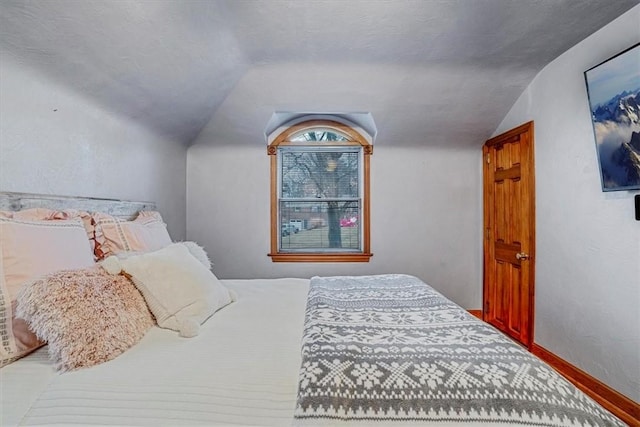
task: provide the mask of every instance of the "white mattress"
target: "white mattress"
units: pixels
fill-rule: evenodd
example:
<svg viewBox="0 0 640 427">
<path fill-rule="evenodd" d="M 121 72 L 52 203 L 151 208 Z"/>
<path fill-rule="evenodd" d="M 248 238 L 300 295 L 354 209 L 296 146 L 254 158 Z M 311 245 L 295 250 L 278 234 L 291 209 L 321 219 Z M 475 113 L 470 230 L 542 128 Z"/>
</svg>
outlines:
<svg viewBox="0 0 640 427">
<path fill-rule="evenodd" d="M 155 328 L 151 329 L 141 342 L 114 360 L 95 367 L 65 374 L 56 374 L 46 359 L 46 351 L 41 350 L 0 370 L 1 425 L 127 425 L 288 425 L 292 422 L 296 399 L 298 372 L 301 360 L 300 346 L 309 281 L 304 279 L 224 280 L 225 285 L 237 293 L 238 301 L 218 312 L 205 323 L 197 338 L 180 338 L 176 332 Z"/>
</svg>

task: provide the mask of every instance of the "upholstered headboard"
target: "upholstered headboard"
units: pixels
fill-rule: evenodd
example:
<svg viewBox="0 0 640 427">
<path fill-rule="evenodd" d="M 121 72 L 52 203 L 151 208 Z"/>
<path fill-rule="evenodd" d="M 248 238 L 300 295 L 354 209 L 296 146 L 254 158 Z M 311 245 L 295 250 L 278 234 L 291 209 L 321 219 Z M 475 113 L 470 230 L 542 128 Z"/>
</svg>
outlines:
<svg viewBox="0 0 640 427">
<path fill-rule="evenodd" d="M 84 210 L 90 212 L 101 212 L 125 219 L 131 219 L 135 218 L 138 212 L 144 210 L 156 210 L 156 205 L 152 202 L 140 202 L 111 199 L 65 196 L 23 193 L 9 192 L 0 192 L 0 210 L 11 211 L 15 211 L 33 208 L 43 208 L 64 210 L 65 209 L 71 209 Z"/>
</svg>

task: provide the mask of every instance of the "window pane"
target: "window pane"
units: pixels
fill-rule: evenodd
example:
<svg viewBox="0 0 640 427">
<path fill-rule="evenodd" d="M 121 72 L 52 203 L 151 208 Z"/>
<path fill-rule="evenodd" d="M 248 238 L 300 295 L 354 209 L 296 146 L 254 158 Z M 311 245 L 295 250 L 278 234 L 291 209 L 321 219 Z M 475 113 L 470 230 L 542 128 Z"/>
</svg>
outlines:
<svg viewBox="0 0 640 427">
<path fill-rule="evenodd" d="M 318 128 L 319 129 L 306 130 L 293 136 L 288 140 L 295 142 L 313 142 L 348 141 L 347 137 L 336 131 L 328 129 L 324 129 Z"/>
<path fill-rule="evenodd" d="M 281 158 L 282 166 L 281 193 L 283 198 L 359 198 L 358 182 L 359 174 L 359 153 L 355 152 L 307 151 L 283 151 Z"/>
<path fill-rule="evenodd" d="M 280 227 L 281 239 L 280 249 L 285 251 L 290 250 L 329 250 L 336 249 L 360 251 L 360 204 L 358 200 L 349 201 L 311 202 L 280 202 Z"/>
</svg>

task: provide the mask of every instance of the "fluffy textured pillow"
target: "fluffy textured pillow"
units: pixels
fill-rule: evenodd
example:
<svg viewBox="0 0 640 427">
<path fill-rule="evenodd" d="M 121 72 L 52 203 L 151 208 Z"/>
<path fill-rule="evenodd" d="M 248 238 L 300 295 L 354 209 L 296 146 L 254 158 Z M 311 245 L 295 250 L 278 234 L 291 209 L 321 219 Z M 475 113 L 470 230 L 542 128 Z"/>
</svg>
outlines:
<svg viewBox="0 0 640 427">
<path fill-rule="evenodd" d="M 0 367 L 12 362 L 43 345 L 21 320 L 15 318 L 16 297 L 20 289 L 25 283 L 42 275 L 65 269 L 83 268 L 95 265 L 83 219 L 79 216 L 71 218 L 74 214 L 70 212 L 53 215 L 51 211 L 44 209 L 37 209 L 20 212 L 0 212 L 0 331 L 2 331 L 0 346 Z M 56 216 L 67 219 L 55 219 Z"/>
<path fill-rule="evenodd" d="M 94 213 L 92 217 L 95 229 L 95 257 L 100 260 L 112 255 L 122 252 L 137 251 L 144 252 L 157 250 L 171 244 L 171 239 L 168 233 L 166 225 L 157 211 L 142 211 L 134 221 L 123 220 L 104 213 Z"/>
<path fill-rule="evenodd" d="M 154 323 L 153 318 L 141 294 L 129 279 L 122 275 L 112 276 L 97 265 L 92 268 L 56 272 L 33 281 L 23 286 L 18 295 L 17 315 L 26 321 L 39 338 L 49 344 L 49 355 L 58 370 L 67 371 L 95 365 L 115 358 L 139 341 Z"/>
<path fill-rule="evenodd" d="M 206 252 L 203 247 L 194 242 L 188 241 L 184 241 L 186 242 L 181 242 L 189 251 L 191 254 L 193 256 L 205 266 L 207 270 L 211 269 L 212 264 Z"/>
<path fill-rule="evenodd" d="M 191 254 L 193 256 L 205 266 L 210 271 L 212 264 L 206 252 L 203 247 L 194 242 L 188 241 L 179 242 L 187 248 Z M 141 251 L 129 251 L 125 252 L 120 252 L 114 255 L 120 260 L 127 259 L 134 256 L 138 256 L 143 254 L 147 252 Z"/>
<path fill-rule="evenodd" d="M 159 326 L 165 328 L 179 331 L 181 336 L 190 337 L 198 335 L 200 325 L 218 310 L 233 301 L 231 293 L 220 282 L 211 271 L 192 255 L 184 243 L 175 243 L 157 251 L 121 259 L 114 256 L 108 258 L 101 264 L 109 273 L 116 274 L 124 271 L 132 280 L 144 297 Z"/>
</svg>

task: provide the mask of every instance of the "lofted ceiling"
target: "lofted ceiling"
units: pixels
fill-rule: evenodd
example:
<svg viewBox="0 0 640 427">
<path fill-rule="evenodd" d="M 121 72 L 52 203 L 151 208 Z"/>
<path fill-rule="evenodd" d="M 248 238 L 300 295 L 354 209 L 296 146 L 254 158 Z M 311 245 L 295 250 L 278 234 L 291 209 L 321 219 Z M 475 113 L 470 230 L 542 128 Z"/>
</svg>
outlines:
<svg viewBox="0 0 640 427">
<path fill-rule="evenodd" d="M 634 0 L 229 0 L 2 0 L 0 7 L 0 45 L 2 57 L 22 63 L 112 110 L 183 143 L 264 144 L 264 130 L 274 111 L 335 112 L 371 112 L 378 127 L 377 143 L 414 146 L 425 145 L 458 146 L 478 145 L 491 134 L 536 73 L 562 53 L 640 2 Z"/>
</svg>

